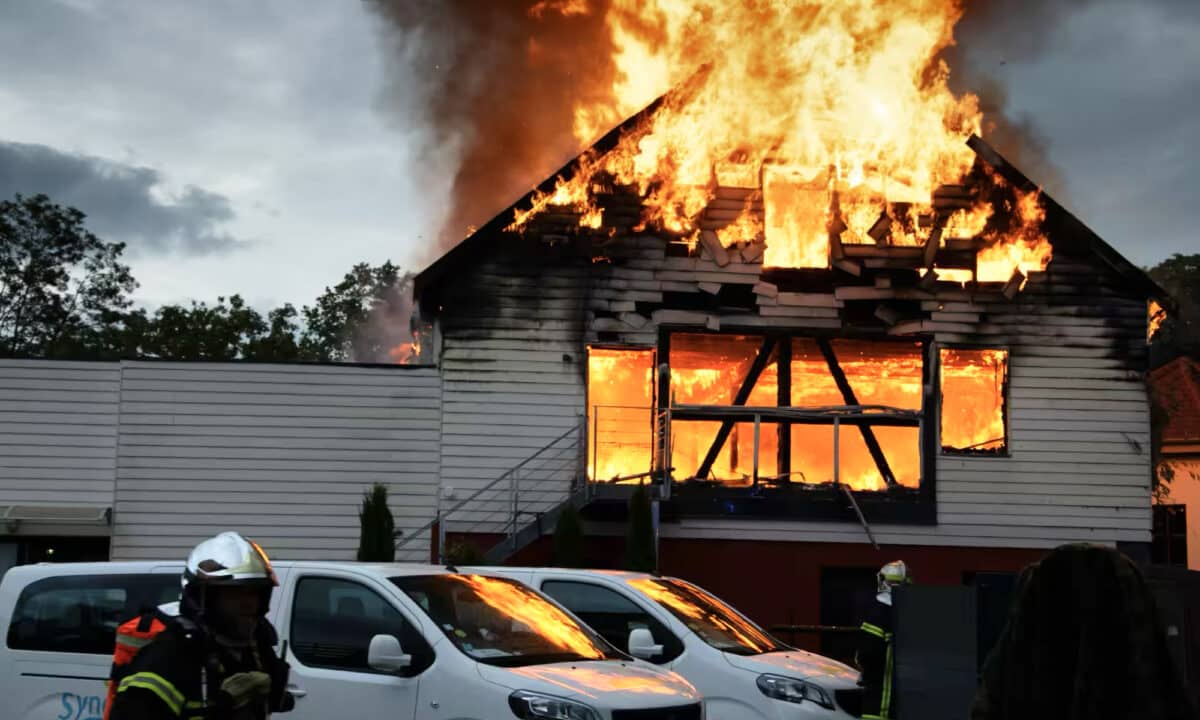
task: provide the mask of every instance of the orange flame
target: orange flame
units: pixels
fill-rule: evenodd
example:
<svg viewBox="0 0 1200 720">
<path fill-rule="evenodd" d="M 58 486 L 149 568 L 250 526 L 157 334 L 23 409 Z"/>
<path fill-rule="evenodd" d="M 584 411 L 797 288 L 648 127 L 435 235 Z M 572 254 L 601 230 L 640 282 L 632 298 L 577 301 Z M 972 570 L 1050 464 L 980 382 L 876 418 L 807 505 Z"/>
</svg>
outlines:
<svg viewBox="0 0 1200 720">
<path fill-rule="evenodd" d="M 954 349 L 944 348 L 940 350 L 941 368 L 941 443 L 943 447 L 961 450 L 992 451 L 1004 449 L 1006 434 L 1004 410 L 1004 394 L 1008 371 L 1008 351 L 989 349 Z"/>
<path fill-rule="evenodd" d="M 927 242 L 935 213 L 953 214 L 944 237 L 979 237 L 993 211 L 986 198 L 968 198 L 968 208 L 935 209 L 932 195 L 939 186 L 963 184 L 976 159 L 964 141 L 984 127 L 977 97 L 953 94 L 948 85 L 949 69 L 938 55 L 954 43 L 953 30 L 962 13 L 961 0 L 846 0 L 823 4 L 773 0 L 750 3 L 707 0 L 612 0 L 603 17 L 615 45 L 614 107 L 583 105 L 574 108 L 576 135 L 588 144 L 603 130 L 674 87 L 661 106 L 621 137 L 615 148 L 601 155 L 585 152 L 572 179 L 559 178 L 552 192 L 535 194 L 530 210 L 516 212 L 509 230 L 520 231 L 538 214 L 557 206 L 583 217 L 582 227 L 598 228 L 602 222 L 591 187 L 595 178 L 635 189 L 645 202 L 640 230 L 652 226 L 684 237 L 693 233 L 718 184 L 762 188 L 764 218 L 742 216 L 719 237 L 726 246 L 754 237 L 761 222 L 767 241 L 764 266 L 829 268 L 829 231 L 835 226 L 843 243 L 921 245 Z M 979 279 L 1007 281 L 1017 268 L 1024 273 L 1045 268 L 1050 246 L 1035 237 L 1036 215 L 1023 201 L 1017 209 L 1023 220 L 1013 232 L 991 238 L 982 258 Z M 588 6 L 576 0 L 543 0 L 534 7 L 539 12 L 588 13 Z M 889 232 L 867 234 L 881 219 Z"/>
<path fill-rule="evenodd" d="M 1161 328 L 1167 317 L 1166 311 L 1158 301 L 1151 299 L 1148 303 L 1148 314 L 1147 337 L 1148 342 L 1152 341 L 1155 335 Z"/>
<path fill-rule="evenodd" d="M 539 634 L 560 648 L 587 658 L 596 659 L 602 658 L 604 653 L 567 614 L 529 589 L 509 581 L 475 575 L 450 575 L 455 579 L 471 587 L 483 602 L 514 621 L 536 629 Z"/>
<path fill-rule="evenodd" d="M 647 350 L 612 350 L 592 348 L 589 363 L 588 400 L 592 417 L 589 468 L 593 479 L 634 478 L 650 470 L 655 436 L 652 387 L 654 352 Z M 758 351 L 762 339 L 748 336 L 679 334 L 672 337 L 671 364 L 671 405 L 730 405 Z M 876 343 L 834 340 L 833 349 L 859 403 L 911 410 L 921 409 L 923 394 L 922 353 L 917 343 Z M 823 409 L 847 404 L 814 340 L 796 339 L 792 351 L 792 407 Z M 792 482 L 819 484 L 834 481 L 834 433 L 832 425 L 794 424 L 791 429 Z M 886 484 L 858 429 L 844 424 L 838 432 L 837 481 L 857 490 L 882 490 Z M 688 478 L 698 470 L 721 425 L 715 421 L 676 421 L 671 423 L 671 466 L 676 479 Z M 754 423 L 737 423 L 710 470 L 711 478 L 727 486 L 746 486 L 754 482 Z M 900 486 L 917 487 L 920 481 L 920 441 L 917 427 L 875 427 L 873 431 Z M 758 440 L 758 470 L 760 479 L 778 476 L 779 425 L 762 423 Z M 778 406 L 778 365 L 773 359 L 763 371 L 745 404 L 757 407 Z"/>
<path fill-rule="evenodd" d="M 388 351 L 389 358 L 395 363 L 400 364 L 415 363 L 420 356 L 421 348 L 419 337 L 414 336 L 413 341 L 400 343 L 395 346 Z"/>
</svg>

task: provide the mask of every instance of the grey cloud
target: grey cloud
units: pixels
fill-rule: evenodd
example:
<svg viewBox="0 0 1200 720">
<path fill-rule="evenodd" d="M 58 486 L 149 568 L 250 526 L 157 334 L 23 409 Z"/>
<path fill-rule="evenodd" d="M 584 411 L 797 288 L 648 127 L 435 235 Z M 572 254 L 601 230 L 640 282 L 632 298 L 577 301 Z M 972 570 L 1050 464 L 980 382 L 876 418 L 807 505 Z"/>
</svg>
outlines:
<svg viewBox="0 0 1200 720">
<path fill-rule="evenodd" d="M 133 166 L 99 158 L 67 153 L 48 146 L 0 141 L 0 198 L 8 199 L 18 192 L 24 195 L 44 193 L 57 203 L 75 207 L 86 213 L 88 228 L 108 240 L 127 242 L 131 253 L 201 255 L 231 251 L 247 244 L 232 236 L 223 226 L 236 217 L 227 197 L 190 185 L 179 194 L 164 200 L 157 190 L 163 179 L 159 171 L 151 168 Z"/>
</svg>

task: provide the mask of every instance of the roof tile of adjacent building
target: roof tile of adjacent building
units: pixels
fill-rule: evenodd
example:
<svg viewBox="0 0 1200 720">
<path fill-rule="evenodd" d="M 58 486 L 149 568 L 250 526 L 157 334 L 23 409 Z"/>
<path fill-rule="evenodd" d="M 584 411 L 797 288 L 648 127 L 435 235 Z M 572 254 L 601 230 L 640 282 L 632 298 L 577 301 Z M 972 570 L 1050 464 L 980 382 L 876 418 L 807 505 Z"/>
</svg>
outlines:
<svg viewBox="0 0 1200 720">
<path fill-rule="evenodd" d="M 1200 363 L 1190 357 L 1180 357 L 1151 372 L 1150 382 L 1155 398 L 1169 415 L 1162 437 L 1164 443 L 1200 442 Z"/>
</svg>

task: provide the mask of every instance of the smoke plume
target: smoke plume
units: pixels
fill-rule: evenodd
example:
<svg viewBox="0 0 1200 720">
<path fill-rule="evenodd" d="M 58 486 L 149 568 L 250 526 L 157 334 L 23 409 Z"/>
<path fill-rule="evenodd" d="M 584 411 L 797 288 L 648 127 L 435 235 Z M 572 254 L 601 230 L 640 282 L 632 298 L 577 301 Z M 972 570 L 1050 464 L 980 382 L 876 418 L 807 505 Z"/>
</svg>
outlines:
<svg viewBox="0 0 1200 720">
<path fill-rule="evenodd" d="M 573 135 L 575 105 L 610 106 L 614 70 L 612 41 L 604 21 L 608 0 L 540 0 L 373 0 L 372 5 L 402 37 L 395 47 L 404 56 L 395 60 L 415 64 L 423 85 L 421 92 L 437 143 L 457 147 L 458 165 L 453 170 L 451 203 L 440 241 L 443 250 L 466 235 L 468 227 L 482 224 L 566 162 L 580 149 Z"/>
</svg>

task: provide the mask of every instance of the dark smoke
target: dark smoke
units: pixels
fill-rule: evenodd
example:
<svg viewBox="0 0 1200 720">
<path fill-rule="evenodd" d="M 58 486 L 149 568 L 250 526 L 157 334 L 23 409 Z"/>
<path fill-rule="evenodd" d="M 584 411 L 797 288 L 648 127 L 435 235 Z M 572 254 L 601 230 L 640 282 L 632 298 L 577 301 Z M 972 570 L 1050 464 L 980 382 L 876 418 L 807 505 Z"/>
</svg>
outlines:
<svg viewBox="0 0 1200 720">
<path fill-rule="evenodd" d="M 613 45 L 604 21 L 608 1 L 587 2 L 588 14 L 566 14 L 552 9 L 536 13 L 534 0 L 371 0 L 371 4 L 400 34 L 397 61 L 416 64 L 427 106 L 423 109 L 439 143 L 457 146 L 459 163 L 454 174 L 446 225 L 441 235 L 441 250 L 463 238 L 469 225 L 481 225 L 566 162 L 581 149 L 573 134 L 574 108 L 578 103 L 612 106 Z M 411 96 L 411 90 L 396 88 L 392 97 Z"/>
<path fill-rule="evenodd" d="M 1050 158 L 1049 139 L 1038 129 L 1035 118 L 1014 113 L 1009 107 L 1006 68 L 1009 64 L 1033 61 L 1053 49 L 1054 38 L 1077 12 L 1092 4 L 1097 0 L 966 0 L 964 15 L 955 28 L 956 46 L 947 49 L 943 54 L 951 69 L 950 87 L 957 93 L 971 92 L 979 97 L 984 117 L 984 139 L 1035 182 L 1061 202 L 1066 202 L 1069 189 L 1064 175 Z"/>
</svg>

